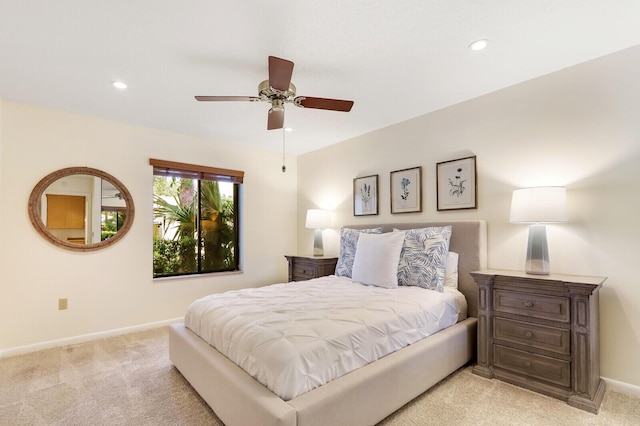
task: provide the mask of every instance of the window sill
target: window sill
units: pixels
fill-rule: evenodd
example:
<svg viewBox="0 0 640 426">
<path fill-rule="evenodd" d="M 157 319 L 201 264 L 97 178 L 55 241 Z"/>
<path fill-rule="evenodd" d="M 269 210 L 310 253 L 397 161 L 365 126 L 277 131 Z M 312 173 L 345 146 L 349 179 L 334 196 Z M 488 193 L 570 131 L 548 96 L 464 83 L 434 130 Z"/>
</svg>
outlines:
<svg viewBox="0 0 640 426">
<path fill-rule="evenodd" d="M 243 273 L 242 269 L 237 271 L 230 271 L 216 272 L 196 274 L 182 275 L 169 276 L 163 277 L 154 277 L 153 280 L 154 282 L 176 280 L 194 279 L 207 277 L 208 278 L 221 276 L 232 275 L 238 275 Z"/>
</svg>

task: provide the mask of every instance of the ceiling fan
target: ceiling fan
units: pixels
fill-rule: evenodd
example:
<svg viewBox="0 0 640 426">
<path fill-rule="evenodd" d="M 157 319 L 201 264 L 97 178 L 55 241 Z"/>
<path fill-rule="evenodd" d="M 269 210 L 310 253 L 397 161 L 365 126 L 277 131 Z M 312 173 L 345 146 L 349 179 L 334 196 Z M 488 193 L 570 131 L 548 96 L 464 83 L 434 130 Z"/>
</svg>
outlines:
<svg viewBox="0 0 640 426">
<path fill-rule="evenodd" d="M 124 197 L 121 192 L 117 192 L 112 195 L 108 195 L 102 196 L 102 199 L 115 199 L 124 200 Z"/>
<path fill-rule="evenodd" d="M 258 96 L 194 96 L 197 101 L 248 101 L 252 102 L 263 101 L 271 103 L 268 117 L 267 130 L 284 128 L 284 103 L 291 103 L 298 107 L 348 112 L 353 107 L 354 101 L 302 96 L 296 96 L 296 88 L 291 82 L 294 63 L 290 61 L 272 56 L 268 57 L 269 79 L 260 83 L 258 87 Z"/>
</svg>

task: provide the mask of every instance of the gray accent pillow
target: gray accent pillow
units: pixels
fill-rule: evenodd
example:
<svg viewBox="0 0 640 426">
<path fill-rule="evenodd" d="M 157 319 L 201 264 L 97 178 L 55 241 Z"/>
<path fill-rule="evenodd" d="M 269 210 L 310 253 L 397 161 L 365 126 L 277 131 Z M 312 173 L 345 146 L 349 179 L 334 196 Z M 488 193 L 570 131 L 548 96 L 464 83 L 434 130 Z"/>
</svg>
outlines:
<svg viewBox="0 0 640 426">
<path fill-rule="evenodd" d="M 401 251 L 398 269 L 398 284 L 405 286 L 417 286 L 443 292 L 445 273 L 452 226 L 443 226 L 406 230 L 403 247 Z"/>
<path fill-rule="evenodd" d="M 341 230 L 339 254 L 337 264 L 336 263 L 335 275 L 352 278 L 352 274 L 353 262 L 354 262 L 358 239 L 360 233 L 378 234 L 382 234 L 382 227 L 367 229 L 356 229 L 346 228 L 342 227 Z"/>
</svg>

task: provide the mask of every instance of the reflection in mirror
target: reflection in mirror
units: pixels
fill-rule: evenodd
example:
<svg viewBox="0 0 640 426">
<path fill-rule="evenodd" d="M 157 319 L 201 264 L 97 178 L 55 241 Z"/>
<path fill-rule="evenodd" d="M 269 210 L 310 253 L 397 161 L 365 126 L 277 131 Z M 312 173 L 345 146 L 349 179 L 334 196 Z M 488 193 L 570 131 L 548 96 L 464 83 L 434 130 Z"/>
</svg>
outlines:
<svg viewBox="0 0 640 426">
<path fill-rule="evenodd" d="M 126 205 L 123 194 L 120 191 L 114 184 L 104 179 L 101 179 L 101 192 L 100 219 L 101 227 L 100 232 L 101 242 L 115 235 L 122 227 L 126 218 Z"/>
<path fill-rule="evenodd" d="M 83 167 L 75 167 L 57 171 L 42 179 L 34 189 L 29 200 L 29 212 L 31 221 L 39 232 L 47 239 L 54 244 L 71 250 L 86 251 L 102 248 L 120 239 L 128 230 L 133 220 L 134 210 L 132 198 L 124 185 L 112 176 L 99 170 Z"/>
</svg>

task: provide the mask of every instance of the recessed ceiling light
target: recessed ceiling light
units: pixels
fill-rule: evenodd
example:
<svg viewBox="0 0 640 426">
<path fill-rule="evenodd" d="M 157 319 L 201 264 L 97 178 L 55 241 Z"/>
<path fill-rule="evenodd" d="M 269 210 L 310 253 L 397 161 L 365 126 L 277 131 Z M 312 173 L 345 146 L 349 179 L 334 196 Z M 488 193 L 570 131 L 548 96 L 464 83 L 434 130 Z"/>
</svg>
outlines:
<svg viewBox="0 0 640 426">
<path fill-rule="evenodd" d="M 283 129 L 287 132 L 292 132 L 293 130 L 294 129 L 290 127 L 286 127 Z"/>
<path fill-rule="evenodd" d="M 126 89 L 127 87 L 126 83 L 125 83 L 121 81 L 114 81 L 112 84 L 115 88 L 120 89 Z"/>
<path fill-rule="evenodd" d="M 472 42 L 469 46 L 468 46 L 470 50 L 477 51 L 482 50 L 487 47 L 488 43 L 488 39 L 483 39 Z"/>
</svg>

